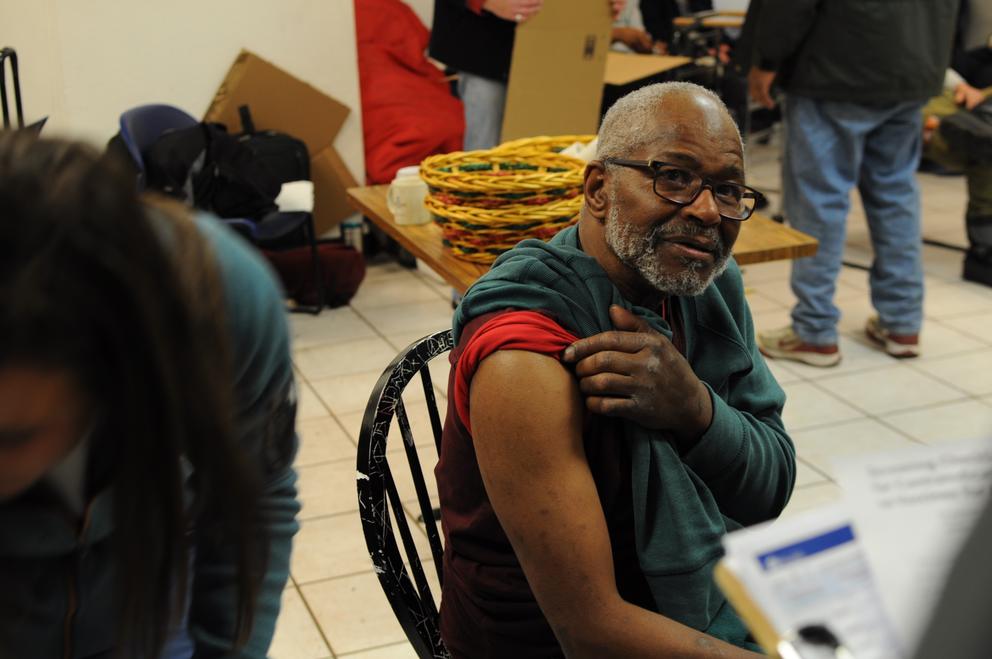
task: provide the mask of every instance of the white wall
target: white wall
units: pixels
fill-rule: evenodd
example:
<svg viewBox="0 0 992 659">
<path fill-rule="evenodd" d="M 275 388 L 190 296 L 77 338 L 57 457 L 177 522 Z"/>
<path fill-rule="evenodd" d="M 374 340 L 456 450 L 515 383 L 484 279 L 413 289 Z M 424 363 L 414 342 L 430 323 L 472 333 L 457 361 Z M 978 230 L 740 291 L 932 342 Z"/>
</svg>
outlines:
<svg viewBox="0 0 992 659">
<path fill-rule="evenodd" d="M 421 20 L 429 30 L 431 27 L 433 12 L 434 0 L 404 0 L 414 11 L 419 16 Z"/>
<path fill-rule="evenodd" d="M 47 114 L 50 118 L 44 133 L 87 139 L 101 146 L 116 132 L 119 114 L 130 107 L 151 102 L 175 104 L 196 116 L 202 116 L 235 56 L 243 46 L 301 78 L 353 109 L 335 144 L 359 182 L 364 179 L 364 170 L 353 0 L 0 0 L 0 46 L 13 46 L 18 52 L 26 121 L 33 121 Z"/>
</svg>

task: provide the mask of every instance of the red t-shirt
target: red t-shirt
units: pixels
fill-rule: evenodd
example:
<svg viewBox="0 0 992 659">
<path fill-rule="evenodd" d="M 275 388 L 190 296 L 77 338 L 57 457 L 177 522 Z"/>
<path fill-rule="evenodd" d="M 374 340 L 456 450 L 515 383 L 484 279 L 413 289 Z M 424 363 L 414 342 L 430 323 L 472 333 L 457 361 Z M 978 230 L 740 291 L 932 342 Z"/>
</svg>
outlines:
<svg viewBox="0 0 992 659">
<path fill-rule="evenodd" d="M 445 537 L 444 576 L 441 610 L 441 633 L 447 647 L 455 658 L 562 657 L 562 651 L 527 582 L 522 569 L 488 499 L 479 470 L 469 429 L 468 391 L 471 378 L 481 360 L 498 349 L 523 349 L 557 357 L 576 338 L 555 322 L 538 312 L 508 311 L 477 317 L 463 329 L 459 343 L 450 355 L 449 404 L 436 473 L 442 513 L 442 529 Z M 631 498 L 629 452 L 620 421 L 587 413 L 583 429 L 584 446 L 610 534 L 618 590 L 625 601 L 653 610 L 653 601 L 640 569 L 636 554 Z"/>
</svg>

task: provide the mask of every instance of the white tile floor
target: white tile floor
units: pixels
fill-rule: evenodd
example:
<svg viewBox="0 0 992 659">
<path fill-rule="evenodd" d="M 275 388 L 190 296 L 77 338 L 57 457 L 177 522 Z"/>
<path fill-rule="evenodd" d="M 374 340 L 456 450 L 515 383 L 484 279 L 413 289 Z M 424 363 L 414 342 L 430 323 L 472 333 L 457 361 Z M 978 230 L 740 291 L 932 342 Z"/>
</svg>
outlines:
<svg viewBox="0 0 992 659">
<path fill-rule="evenodd" d="M 419 336 L 450 326 L 449 288 L 430 274 L 406 270 L 394 264 L 371 266 L 365 282 L 349 307 L 324 312 L 317 317 L 292 315 L 296 362 L 301 388 L 300 427 L 302 446 L 298 463 L 304 508 L 283 609 L 271 654 L 277 659 L 321 659 L 333 657 L 384 659 L 415 657 L 394 619 L 369 564 L 359 522 L 355 486 L 355 446 L 366 399 L 379 374 L 395 353 Z M 789 396 L 784 417 L 797 446 L 799 462 L 798 485 L 786 515 L 836 499 L 841 492 L 831 479 L 831 457 L 988 434 L 992 423 L 992 289 L 960 281 L 961 254 L 941 248 L 925 248 L 926 323 L 922 337 L 924 356 L 919 360 L 896 361 L 873 349 L 863 336 L 864 323 L 870 313 L 865 271 L 845 268 L 839 280 L 837 301 L 843 312 L 841 346 L 845 359 L 838 368 L 824 370 L 773 361 L 772 369 Z M 963 216 L 966 194 L 963 179 L 921 175 L 925 236 L 964 245 Z M 788 263 L 780 262 L 746 267 L 745 278 L 758 330 L 786 325 L 793 298 L 788 286 Z M 865 222 L 855 194 L 849 223 L 847 260 L 867 263 L 871 257 Z M 749 166 L 749 181 L 766 189 L 778 188 L 777 164 L 773 150 L 756 151 Z M 446 366 L 440 363 L 433 377 L 445 405 Z M 429 423 L 423 414 L 411 414 L 415 428 Z"/>
</svg>

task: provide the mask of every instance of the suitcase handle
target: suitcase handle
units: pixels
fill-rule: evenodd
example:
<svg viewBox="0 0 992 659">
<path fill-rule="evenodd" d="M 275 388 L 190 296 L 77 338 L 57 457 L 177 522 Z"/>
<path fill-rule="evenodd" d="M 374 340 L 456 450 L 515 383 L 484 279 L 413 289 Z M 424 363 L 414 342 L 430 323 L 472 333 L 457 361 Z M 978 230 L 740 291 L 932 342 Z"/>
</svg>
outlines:
<svg viewBox="0 0 992 659">
<path fill-rule="evenodd" d="M 9 59 L 10 61 L 13 79 L 13 88 L 15 109 L 19 128 L 24 128 L 23 112 L 19 82 L 19 76 L 16 51 L 13 48 L 5 47 L 0 50 L 0 106 L 2 106 L 3 128 L 10 128 L 10 121 L 6 85 L 6 74 L 4 62 Z"/>
<path fill-rule="evenodd" d="M 242 132 L 247 135 L 255 134 L 255 128 L 248 105 L 242 105 L 238 107 L 239 116 L 242 126 Z"/>
</svg>

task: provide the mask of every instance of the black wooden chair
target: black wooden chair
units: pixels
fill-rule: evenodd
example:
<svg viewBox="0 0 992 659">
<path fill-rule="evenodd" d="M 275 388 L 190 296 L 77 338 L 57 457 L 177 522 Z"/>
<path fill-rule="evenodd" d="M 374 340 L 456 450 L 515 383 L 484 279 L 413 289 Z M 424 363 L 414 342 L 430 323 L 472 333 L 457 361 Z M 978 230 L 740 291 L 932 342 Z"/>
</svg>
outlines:
<svg viewBox="0 0 992 659">
<path fill-rule="evenodd" d="M 413 535 L 417 530 L 411 531 L 394 478 L 394 470 L 409 469 L 419 506 L 420 520 L 424 523 L 438 581 L 442 579 L 442 543 L 408 414 L 402 396 L 408 384 L 419 374 L 426 399 L 427 408 L 435 447 L 440 452 L 442 426 L 428 363 L 451 350 L 453 342 L 451 330 L 444 330 L 418 340 L 401 352 L 385 370 L 373 389 L 363 418 L 358 445 L 357 472 L 357 487 L 362 525 L 373 567 L 395 614 L 410 642 L 421 659 L 450 657 L 440 637 L 438 605 L 440 593 L 432 593 Z M 402 454 L 394 451 L 392 466 L 387 458 L 387 439 L 395 418 L 402 436 L 407 465 L 396 464 Z M 397 531 L 402 544 L 396 541 Z"/>
</svg>

